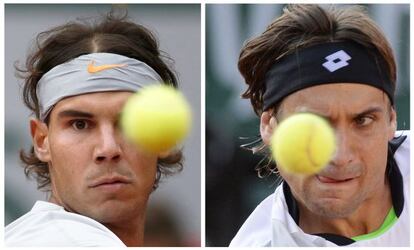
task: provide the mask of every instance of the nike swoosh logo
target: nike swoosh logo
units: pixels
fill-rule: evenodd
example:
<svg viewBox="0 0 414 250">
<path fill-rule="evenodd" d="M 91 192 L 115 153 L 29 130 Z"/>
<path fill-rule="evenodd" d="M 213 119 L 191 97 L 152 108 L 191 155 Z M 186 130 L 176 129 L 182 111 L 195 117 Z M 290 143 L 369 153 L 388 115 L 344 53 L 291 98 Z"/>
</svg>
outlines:
<svg viewBox="0 0 414 250">
<path fill-rule="evenodd" d="M 103 65 L 95 66 L 95 62 L 93 61 L 91 61 L 88 65 L 87 71 L 90 73 L 96 73 L 101 71 L 115 68 L 124 67 L 127 65 L 125 64 L 107 64 Z"/>
</svg>

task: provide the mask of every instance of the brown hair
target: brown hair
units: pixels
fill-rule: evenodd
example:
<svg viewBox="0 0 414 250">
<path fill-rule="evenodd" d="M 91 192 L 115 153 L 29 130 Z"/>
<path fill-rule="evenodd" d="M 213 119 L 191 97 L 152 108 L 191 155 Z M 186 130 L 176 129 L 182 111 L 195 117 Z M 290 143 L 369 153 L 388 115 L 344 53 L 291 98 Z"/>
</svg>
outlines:
<svg viewBox="0 0 414 250">
<path fill-rule="evenodd" d="M 100 52 L 114 53 L 137 59 L 146 63 L 158 73 L 166 84 L 178 87 L 177 79 L 174 73 L 163 59 L 172 62 L 170 58 L 159 49 L 157 40 L 150 30 L 141 25 L 132 22 L 128 20 L 127 14 L 120 15 L 112 11 L 104 17 L 92 21 L 87 19 L 79 20 L 62 25 L 40 33 L 36 39 L 36 46 L 32 54 L 28 56 L 24 69 L 16 66 L 19 76 L 24 79 L 23 98 L 25 104 L 39 119 L 39 104 L 36 93 L 37 84 L 41 77 L 52 68 L 69 60 L 85 54 Z M 20 151 L 20 157 L 24 166 L 24 171 L 27 177 L 34 177 L 37 181 L 38 189 L 47 191 L 50 186 L 50 177 L 48 163 L 40 161 L 37 157 L 32 146 L 30 152 Z M 182 162 L 183 158 L 182 151 L 178 150 L 166 157 L 158 159 L 156 180 L 152 189 L 156 189 L 162 176 L 173 174 L 182 170 Z M 45 122 L 48 124 L 48 117 Z"/>
<path fill-rule="evenodd" d="M 256 114 L 260 116 L 263 111 L 263 95 L 265 90 L 264 79 L 267 72 L 272 65 L 285 55 L 295 52 L 295 50 L 326 42 L 343 41 L 350 41 L 355 42 L 370 50 L 375 50 L 385 59 L 387 72 L 394 87 L 396 83 L 396 62 L 390 45 L 381 30 L 368 15 L 362 6 L 354 6 L 346 8 L 336 8 L 332 6 L 326 9 L 317 5 L 299 4 L 285 7 L 282 15 L 271 23 L 262 34 L 246 42 L 241 50 L 238 63 L 238 67 L 248 86 L 242 97 L 250 100 Z M 262 153 L 267 155 L 256 168 L 259 176 L 267 176 L 275 172 L 277 168 L 271 158 L 267 147 L 260 139 L 244 146 L 256 153 Z M 273 116 L 277 116 L 281 102 L 272 105 L 270 109 Z"/>
</svg>

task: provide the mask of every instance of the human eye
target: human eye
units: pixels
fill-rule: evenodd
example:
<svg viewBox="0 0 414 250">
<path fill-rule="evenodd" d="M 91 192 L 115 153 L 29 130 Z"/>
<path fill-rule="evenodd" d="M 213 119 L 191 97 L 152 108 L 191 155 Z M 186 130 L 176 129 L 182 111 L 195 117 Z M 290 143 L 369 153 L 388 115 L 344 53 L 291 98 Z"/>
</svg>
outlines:
<svg viewBox="0 0 414 250">
<path fill-rule="evenodd" d="M 356 117 L 355 120 L 356 125 L 360 127 L 366 127 L 370 125 L 374 120 L 375 119 L 369 116 L 358 116 L 360 117 Z"/>
<path fill-rule="evenodd" d="M 87 120 L 78 119 L 70 121 L 70 123 L 73 128 L 74 129 L 78 131 L 83 130 L 90 128 L 90 124 Z"/>
</svg>

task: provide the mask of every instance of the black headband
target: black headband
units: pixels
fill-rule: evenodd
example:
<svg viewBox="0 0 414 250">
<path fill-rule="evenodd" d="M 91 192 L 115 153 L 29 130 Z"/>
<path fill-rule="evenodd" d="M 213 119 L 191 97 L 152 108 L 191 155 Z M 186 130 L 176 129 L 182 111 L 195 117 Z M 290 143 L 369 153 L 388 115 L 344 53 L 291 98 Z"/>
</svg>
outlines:
<svg viewBox="0 0 414 250">
<path fill-rule="evenodd" d="M 332 42 L 317 45 L 297 50 L 296 52 L 283 57 L 274 64 L 266 74 L 265 81 L 265 91 L 263 96 L 264 104 L 263 110 L 267 110 L 273 105 L 279 102 L 285 97 L 296 91 L 309 87 L 322 84 L 339 83 L 357 83 L 366 84 L 382 90 L 387 94 L 392 104 L 394 103 L 394 86 L 389 77 L 386 63 L 380 54 L 374 50 L 370 50 L 354 42 Z"/>
</svg>

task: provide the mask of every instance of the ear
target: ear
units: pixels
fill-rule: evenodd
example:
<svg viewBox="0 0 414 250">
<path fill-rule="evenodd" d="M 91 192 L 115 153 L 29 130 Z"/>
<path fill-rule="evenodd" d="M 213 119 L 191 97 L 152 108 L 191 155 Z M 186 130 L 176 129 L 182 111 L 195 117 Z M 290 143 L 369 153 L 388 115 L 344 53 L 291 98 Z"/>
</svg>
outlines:
<svg viewBox="0 0 414 250">
<path fill-rule="evenodd" d="M 261 116 L 260 123 L 260 133 L 263 141 L 266 145 L 270 145 L 271 135 L 272 137 L 273 132 L 277 125 L 277 123 L 276 118 L 271 115 L 271 111 L 264 111 Z"/>
<path fill-rule="evenodd" d="M 394 138 L 397 127 L 397 115 L 395 109 L 392 107 L 391 106 L 390 113 L 390 125 L 388 135 L 388 139 L 390 140 Z"/>
<path fill-rule="evenodd" d="M 33 145 L 36 156 L 43 162 L 49 162 L 51 159 L 50 154 L 50 150 L 48 140 L 48 128 L 46 124 L 37 119 L 31 119 L 30 122 L 30 127 Z"/>
</svg>

